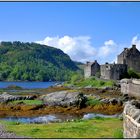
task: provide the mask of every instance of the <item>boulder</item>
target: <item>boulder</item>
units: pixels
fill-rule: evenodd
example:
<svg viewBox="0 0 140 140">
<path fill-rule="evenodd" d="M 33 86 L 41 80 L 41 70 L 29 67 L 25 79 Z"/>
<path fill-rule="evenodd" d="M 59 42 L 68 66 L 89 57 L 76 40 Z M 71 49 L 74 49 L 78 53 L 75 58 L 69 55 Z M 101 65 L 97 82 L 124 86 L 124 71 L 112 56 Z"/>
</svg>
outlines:
<svg viewBox="0 0 140 140">
<path fill-rule="evenodd" d="M 17 100 L 32 100 L 36 98 L 38 97 L 34 95 L 28 96 L 21 96 L 15 95 L 11 95 L 5 92 L 4 93 L 0 95 L 0 102 L 7 102 Z"/>
<path fill-rule="evenodd" d="M 60 92 L 55 92 L 47 94 L 48 95 L 44 95 L 39 99 L 41 99 L 49 106 L 60 106 L 65 107 L 72 106 L 76 106 L 81 108 L 85 106 L 87 104 L 85 104 L 87 100 L 87 97 L 83 95 L 84 94 L 78 92 L 64 91 L 58 91 Z"/>
<path fill-rule="evenodd" d="M 0 102 L 6 102 L 10 101 L 15 97 L 13 95 L 7 94 L 5 91 L 4 93 L 0 95 Z"/>
<path fill-rule="evenodd" d="M 110 104 L 115 105 L 119 102 L 118 101 L 116 98 L 112 98 L 109 100 Z"/>
<path fill-rule="evenodd" d="M 123 105 L 123 101 L 120 99 L 118 99 L 118 105 L 122 105 L 121 106 Z"/>
<path fill-rule="evenodd" d="M 107 104 L 109 104 L 110 103 L 108 98 L 104 98 L 106 99 L 101 99 L 100 102 Z"/>
</svg>

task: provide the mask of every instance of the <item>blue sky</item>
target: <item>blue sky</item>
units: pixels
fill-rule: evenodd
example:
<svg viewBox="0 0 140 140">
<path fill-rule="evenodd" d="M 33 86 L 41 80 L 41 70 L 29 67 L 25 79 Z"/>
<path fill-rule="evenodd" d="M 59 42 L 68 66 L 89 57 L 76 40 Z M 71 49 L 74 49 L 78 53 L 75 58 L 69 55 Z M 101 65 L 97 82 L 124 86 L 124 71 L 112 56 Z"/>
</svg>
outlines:
<svg viewBox="0 0 140 140">
<path fill-rule="evenodd" d="M 57 48 L 61 49 L 66 53 L 74 60 L 85 62 L 86 61 L 94 61 L 96 58 L 101 64 L 107 61 L 112 62 L 116 60 L 115 56 L 122 51 L 123 47 L 129 47 L 133 43 L 137 44 L 137 45 L 140 50 L 140 42 L 139 38 L 140 30 L 140 2 L 0 2 L 0 41 L 13 41 L 17 40 L 27 42 L 37 42 L 42 44 L 51 45 Z"/>
</svg>

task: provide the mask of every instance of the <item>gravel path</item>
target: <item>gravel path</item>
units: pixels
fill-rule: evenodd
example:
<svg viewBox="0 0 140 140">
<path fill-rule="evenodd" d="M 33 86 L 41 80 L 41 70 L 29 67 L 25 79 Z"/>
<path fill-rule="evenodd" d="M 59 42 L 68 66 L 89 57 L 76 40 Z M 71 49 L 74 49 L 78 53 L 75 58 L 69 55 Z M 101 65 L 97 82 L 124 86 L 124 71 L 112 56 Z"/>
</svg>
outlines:
<svg viewBox="0 0 140 140">
<path fill-rule="evenodd" d="M 17 136 L 16 134 L 6 131 L 4 126 L 1 124 L 0 125 L 0 139 L 3 138 L 26 138 L 22 136 Z"/>
</svg>

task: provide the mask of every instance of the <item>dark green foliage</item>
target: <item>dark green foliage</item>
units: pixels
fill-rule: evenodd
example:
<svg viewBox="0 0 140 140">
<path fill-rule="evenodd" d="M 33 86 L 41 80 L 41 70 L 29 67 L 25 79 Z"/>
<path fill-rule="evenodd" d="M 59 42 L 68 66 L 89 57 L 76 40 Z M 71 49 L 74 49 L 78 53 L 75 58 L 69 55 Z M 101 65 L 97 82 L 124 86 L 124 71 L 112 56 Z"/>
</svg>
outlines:
<svg viewBox="0 0 140 140">
<path fill-rule="evenodd" d="M 128 72 L 128 78 L 135 78 L 139 79 L 140 78 L 140 74 L 136 72 L 132 69 L 129 69 Z"/>
<path fill-rule="evenodd" d="M 99 70 L 98 72 L 96 72 L 95 76 L 98 78 L 100 78 L 101 74 Z"/>
<path fill-rule="evenodd" d="M 77 73 L 71 76 L 71 78 L 70 83 L 73 84 L 76 82 L 80 81 L 84 78 L 82 74 L 81 73 Z"/>
<path fill-rule="evenodd" d="M 71 60 L 69 56 L 59 49 L 54 48 L 49 46 L 37 44 L 35 43 L 24 43 L 17 41 L 13 42 L 1 42 L 0 49 L 0 80 L 4 80 L 13 81 L 17 80 L 28 81 L 50 81 L 48 80 L 58 81 L 69 80 L 71 75 L 76 72 L 78 68 L 75 63 Z"/>
</svg>

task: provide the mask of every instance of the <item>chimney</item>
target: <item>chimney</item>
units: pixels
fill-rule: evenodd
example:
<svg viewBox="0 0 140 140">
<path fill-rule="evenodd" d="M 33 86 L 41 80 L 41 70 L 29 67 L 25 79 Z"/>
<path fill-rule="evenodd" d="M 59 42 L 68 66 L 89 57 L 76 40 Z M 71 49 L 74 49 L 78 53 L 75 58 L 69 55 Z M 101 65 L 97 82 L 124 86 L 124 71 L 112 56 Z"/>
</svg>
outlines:
<svg viewBox="0 0 140 140">
<path fill-rule="evenodd" d="M 90 62 L 88 61 L 86 62 L 87 66 Z"/>
<path fill-rule="evenodd" d="M 136 45 L 134 44 L 132 44 L 132 48 L 136 48 Z"/>
</svg>

